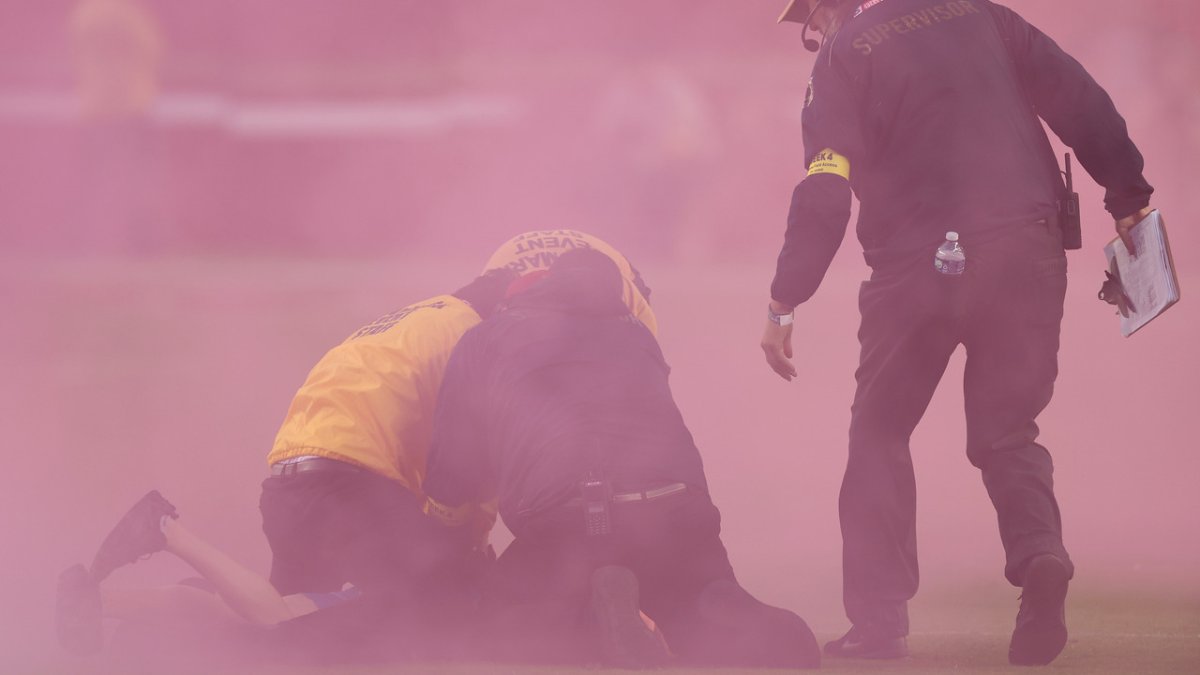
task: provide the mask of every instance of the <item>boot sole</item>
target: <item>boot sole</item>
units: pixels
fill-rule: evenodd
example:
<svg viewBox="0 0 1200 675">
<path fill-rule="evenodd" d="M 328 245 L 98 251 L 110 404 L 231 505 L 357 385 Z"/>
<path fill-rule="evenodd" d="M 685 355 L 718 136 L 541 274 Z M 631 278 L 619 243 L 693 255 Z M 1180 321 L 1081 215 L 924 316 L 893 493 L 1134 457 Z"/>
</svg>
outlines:
<svg viewBox="0 0 1200 675">
<path fill-rule="evenodd" d="M 825 644 L 823 650 L 825 655 L 836 658 L 847 658 L 873 660 L 891 660 L 907 658 L 910 654 L 905 637 L 876 641 L 870 644 L 858 643 L 852 643 L 848 645 L 841 640 L 830 641 Z"/>
<path fill-rule="evenodd" d="M 1068 636 L 1067 628 L 1062 618 L 1069 577 L 1066 566 L 1054 556 L 1043 556 L 1031 562 L 1023 592 L 1027 598 L 1035 618 L 1015 629 L 1010 643 L 1009 660 L 1012 665 L 1046 665 L 1055 659 L 1065 647 Z"/>
<path fill-rule="evenodd" d="M 666 664 L 670 657 L 663 644 L 641 619 L 638 603 L 638 588 L 637 579 L 629 569 L 618 567 L 603 567 L 594 572 L 591 579 L 593 612 L 601 632 L 604 655 L 609 662 L 619 667 L 628 668 L 658 667 Z"/>
<path fill-rule="evenodd" d="M 159 520 L 164 517 L 178 518 L 178 514 L 174 506 L 154 490 L 143 496 L 127 511 L 105 537 L 92 560 L 90 571 L 95 582 L 99 583 L 120 567 L 137 562 L 141 558 L 163 550 L 167 541 L 160 530 L 156 530 Z"/>
</svg>

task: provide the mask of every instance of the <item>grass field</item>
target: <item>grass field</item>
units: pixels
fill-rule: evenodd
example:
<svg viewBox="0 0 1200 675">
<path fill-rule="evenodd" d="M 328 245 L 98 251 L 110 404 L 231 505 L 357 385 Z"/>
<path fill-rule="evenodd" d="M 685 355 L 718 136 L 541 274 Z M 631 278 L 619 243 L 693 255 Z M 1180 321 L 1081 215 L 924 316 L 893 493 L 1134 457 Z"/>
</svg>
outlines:
<svg viewBox="0 0 1200 675">
<path fill-rule="evenodd" d="M 1048 672 L 1094 675 L 1117 675 L 1200 672 L 1200 639 L 1194 634 L 1114 634 L 1097 632 L 1072 638 L 1062 656 L 1043 670 Z M 1008 673 L 1022 670 L 1007 664 L 1005 657 L 1008 636 L 999 634 L 942 634 L 927 633 L 913 635 L 909 643 L 914 655 L 902 660 L 882 662 L 859 660 L 825 660 L 822 670 L 850 675 L 874 673 L 918 673 L 927 675 Z M 317 668 L 286 672 L 313 675 L 377 675 L 397 673 L 417 675 L 531 675 L 557 673 L 615 673 L 628 671 L 595 668 L 543 667 L 521 667 L 493 664 L 449 665 L 422 664 L 409 666 L 387 666 L 349 669 L 341 668 Z M 785 670 L 703 669 L 703 673 L 726 674 L 794 672 Z M 668 673 L 694 673 L 698 670 L 673 668 L 655 672 Z"/>
<path fill-rule="evenodd" d="M 474 268 L 302 261 L 182 260 L 45 266 L 15 259 L 0 267 L 0 297 L 5 298 L 9 331 L 0 331 L 0 350 L 8 387 L 0 387 L 0 408 L 7 413 L 6 470 L 0 478 L 0 540 L 7 542 L 0 566 L 0 673 L 127 673 L 101 661 L 76 661 L 58 651 L 51 628 L 55 575 L 70 563 L 90 559 L 100 538 L 134 498 L 152 487 L 171 497 L 192 526 L 254 570 L 268 570 L 269 557 L 256 510 L 265 452 L 291 396 L 314 359 L 356 326 L 407 300 L 431 296 L 472 273 Z M 1055 453 L 1056 481 L 1078 576 L 1068 602 L 1071 642 L 1047 672 L 1090 674 L 1200 673 L 1200 502 L 1194 480 L 1200 469 L 1200 420 L 1195 413 L 1199 314 L 1186 304 L 1131 343 L 1118 336 L 1111 312 L 1094 310 L 1094 289 L 1076 283 L 1064 329 L 1063 374 L 1042 435 Z M 713 274 L 664 266 L 653 276 L 664 349 L 672 364 L 672 386 L 704 457 L 710 486 L 723 515 L 723 538 L 742 584 L 765 601 L 799 612 L 825 641 L 846 628 L 840 604 L 840 544 L 836 509 L 855 356 L 854 272 L 830 280 L 831 290 L 813 300 L 812 315 L 827 319 L 807 328 L 801 362 L 805 378 L 787 387 L 765 369 L 757 346 L 762 276 L 756 268 L 729 268 Z M 1003 561 L 991 509 L 974 470 L 961 456 L 961 396 L 957 382 L 945 382 L 913 442 L 921 486 L 919 514 L 923 587 L 912 604 L 911 658 L 896 662 L 827 661 L 825 670 L 842 673 L 1014 673 L 1005 656 L 1018 596 L 998 575 Z M 480 664 L 257 670 L 249 673 L 490 675 L 508 673 L 595 673 L 607 671 Z M 129 587 L 166 584 L 195 573 L 159 555 L 115 574 L 112 583 Z M 1112 391 L 1138 392 L 1123 403 L 1128 424 L 1101 424 Z"/>
<path fill-rule="evenodd" d="M 1086 617 L 1082 623 L 1094 625 L 1093 629 L 1077 630 L 1060 658 L 1041 671 L 1087 675 L 1119 675 L 1200 672 L 1200 623 L 1192 615 L 1190 631 L 1181 631 L 1179 625 L 1159 626 L 1168 630 L 1160 632 L 1125 633 L 1115 627 L 1134 615 L 1147 619 L 1146 625 L 1161 624 L 1161 617 L 1131 609 L 1118 615 L 1100 612 Z M 927 675 L 1008 673 L 1023 670 L 1006 664 L 1007 633 L 947 632 L 943 633 L 916 633 L 909 639 L 913 656 L 899 661 L 825 660 L 822 670 L 850 675 L 874 673 L 918 673 Z M 394 673 L 430 675 L 531 675 L 555 673 L 612 673 L 629 671 L 591 668 L 543 667 L 518 667 L 494 664 L 442 665 L 419 665 L 358 668 L 319 668 L 286 671 L 316 675 L 350 674 L 357 675 L 378 675 Z M 726 674 L 790 672 L 781 670 L 705 669 L 703 673 Z M 694 673 L 694 669 L 665 669 L 662 673 Z M 1115 628 L 1105 631 L 1104 624 Z"/>
<path fill-rule="evenodd" d="M 1107 595 L 1075 593 L 1069 601 L 1070 640 L 1062 655 L 1050 666 L 1032 671 L 1089 675 L 1200 674 L 1200 598 L 1121 598 Z M 930 675 L 1030 672 L 1007 664 L 1006 655 L 1011 617 L 1006 608 L 993 597 L 972 597 L 973 603 L 958 602 L 952 593 L 916 602 L 913 618 L 926 626 L 909 637 L 912 656 L 897 661 L 825 660 L 822 670 L 851 675 L 877 673 L 906 673 Z M 278 675 L 296 673 L 304 675 L 545 675 L 553 673 L 588 674 L 630 672 L 592 667 L 541 667 L 492 664 L 412 664 L 387 666 L 259 669 L 233 672 L 242 675 Z M 790 672 L 782 670 L 718 669 L 680 669 L 657 670 L 663 674 L 700 672 L 713 675 Z M 818 634 L 822 640 L 837 637 L 831 634 Z"/>
</svg>

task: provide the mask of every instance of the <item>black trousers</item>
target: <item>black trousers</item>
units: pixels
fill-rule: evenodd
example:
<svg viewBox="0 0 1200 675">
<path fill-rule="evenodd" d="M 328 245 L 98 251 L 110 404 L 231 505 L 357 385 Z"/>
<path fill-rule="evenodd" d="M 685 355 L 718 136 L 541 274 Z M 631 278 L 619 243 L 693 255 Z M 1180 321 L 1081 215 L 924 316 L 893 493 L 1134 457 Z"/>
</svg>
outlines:
<svg viewBox="0 0 1200 675">
<path fill-rule="evenodd" d="M 803 620 L 794 613 L 760 603 L 738 584 L 720 539 L 720 514 L 705 493 L 692 490 L 654 500 L 612 505 L 613 535 L 590 537 L 584 533 L 584 517 L 580 508 L 563 507 L 534 517 L 499 558 L 485 604 L 490 616 L 486 621 L 487 650 L 493 658 L 530 662 L 596 662 L 599 658 L 599 643 L 589 623 L 590 576 L 593 570 L 606 565 L 622 565 L 631 569 L 639 580 L 641 609 L 656 622 L 679 661 L 692 665 L 810 667 L 819 664 L 817 641 Z"/>
<path fill-rule="evenodd" d="M 368 471 L 314 471 L 266 478 L 260 500 L 263 529 L 273 552 L 270 581 L 281 594 L 336 591 L 349 582 L 363 592 L 359 599 L 281 624 L 271 634 L 276 659 L 286 654 L 324 662 L 379 661 L 415 658 L 438 659 L 454 656 L 461 627 L 477 610 L 486 563 L 480 554 L 472 554 L 466 528 L 447 528 L 423 513 L 420 500 L 400 484 Z"/>
<path fill-rule="evenodd" d="M 848 617 L 855 625 L 900 636 L 908 633 L 907 601 L 915 594 L 919 581 L 915 521 L 915 485 L 909 442 L 957 345 L 964 344 L 967 356 L 964 386 L 968 458 L 979 470 L 997 513 L 1000 535 L 1006 556 L 1005 575 L 1014 585 L 1021 585 L 1026 561 L 1040 553 L 1054 553 L 1071 565 L 1062 543 L 1061 515 L 1053 492 L 1051 456 L 1036 440 L 1039 432 L 1035 419 L 1051 399 L 1057 372 L 1057 355 L 1066 284 L 1066 260 L 1057 226 L 1041 222 L 1020 225 L 999 233 L 962 241 L 967 257 L 966 273 L 958 277 L 941 275 L 933 268 L 933 248 L 918 258 L 875 267 L 859 294 L 861 355 L 849 437 L 849 456 L 839 501 L 843 542 L 844 601 Z"/>
<path fill-rule="evenodd" d="M 381 590 L 393 592 L 418 585 L 442 566 L 465 541 L 458 530 L 444 527 L 425 515 L 416 496 L 396 482 L 368 471 L 314 471 L 266 478 L 260 500 L 263 528 L 273 553 L 270 580 L 281 594 L 338 591 L 349 581 L 365 593 Z"/>
</svg>

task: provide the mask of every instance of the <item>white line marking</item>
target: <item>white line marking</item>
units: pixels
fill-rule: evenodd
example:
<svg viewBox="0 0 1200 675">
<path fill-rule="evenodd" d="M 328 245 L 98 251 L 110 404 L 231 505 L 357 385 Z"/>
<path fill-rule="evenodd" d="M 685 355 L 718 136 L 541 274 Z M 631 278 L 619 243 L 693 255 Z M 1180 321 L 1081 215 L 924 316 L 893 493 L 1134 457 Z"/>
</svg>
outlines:
<svg viewBox="0 0 1200 675">
<path fill-rule="evenodd" d="M 239 100 L 208 92 L 173 92 L 161 95 L 146 114 L 150 119 L 167 126 L 219 126 L 234 135 L 252 137 L 275 137 L 290 136 L 313 137 L 377 135 L 423 136 L 465 126 L 490 126 L 507 124 L 523 116 L 527 107 L 515 97 L 458 95 L 421 99 L 397 99 L 353 102 L 339 101 L 313 101 L 272 102 Z M 77 100 L 68 92 L 0 92 L 0 117 L 67 124 L 77 118 Z"/>
<path fill-rule="evenodd" d="M 1172 633 L 1122 633 L 1095 631 L 1082 632 L 1078 631 L 1070 631 L 1070 639 L 1095 638 L 1120 638 L 1139 639 L 1143 638 L 1200 639 L 1200 634 Z M 1007 637 L 1011 634 L 1006 632 L 964 631 L 948 631 L 944 632 L 912 632 L 909 636 L 930 637 Z"/>
</svg>

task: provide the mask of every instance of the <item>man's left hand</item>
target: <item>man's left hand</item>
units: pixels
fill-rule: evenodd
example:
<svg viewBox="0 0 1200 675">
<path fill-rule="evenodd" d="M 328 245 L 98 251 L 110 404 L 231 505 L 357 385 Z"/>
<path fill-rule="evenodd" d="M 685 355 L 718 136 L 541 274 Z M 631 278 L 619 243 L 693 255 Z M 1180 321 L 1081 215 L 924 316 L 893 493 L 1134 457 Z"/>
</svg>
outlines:
<svg viewBox="0 0 1200 675">
<path fill-rule="evenodd" d="M 781 377 L 789 382 L 798 374 L 790 360 L 793 355 L 791 340 L 792 336 L 793 325 L 782 326 L 768 319 L 761 341 L 761 346 L 764 352 L 768 365 Z"/>
</svg>

